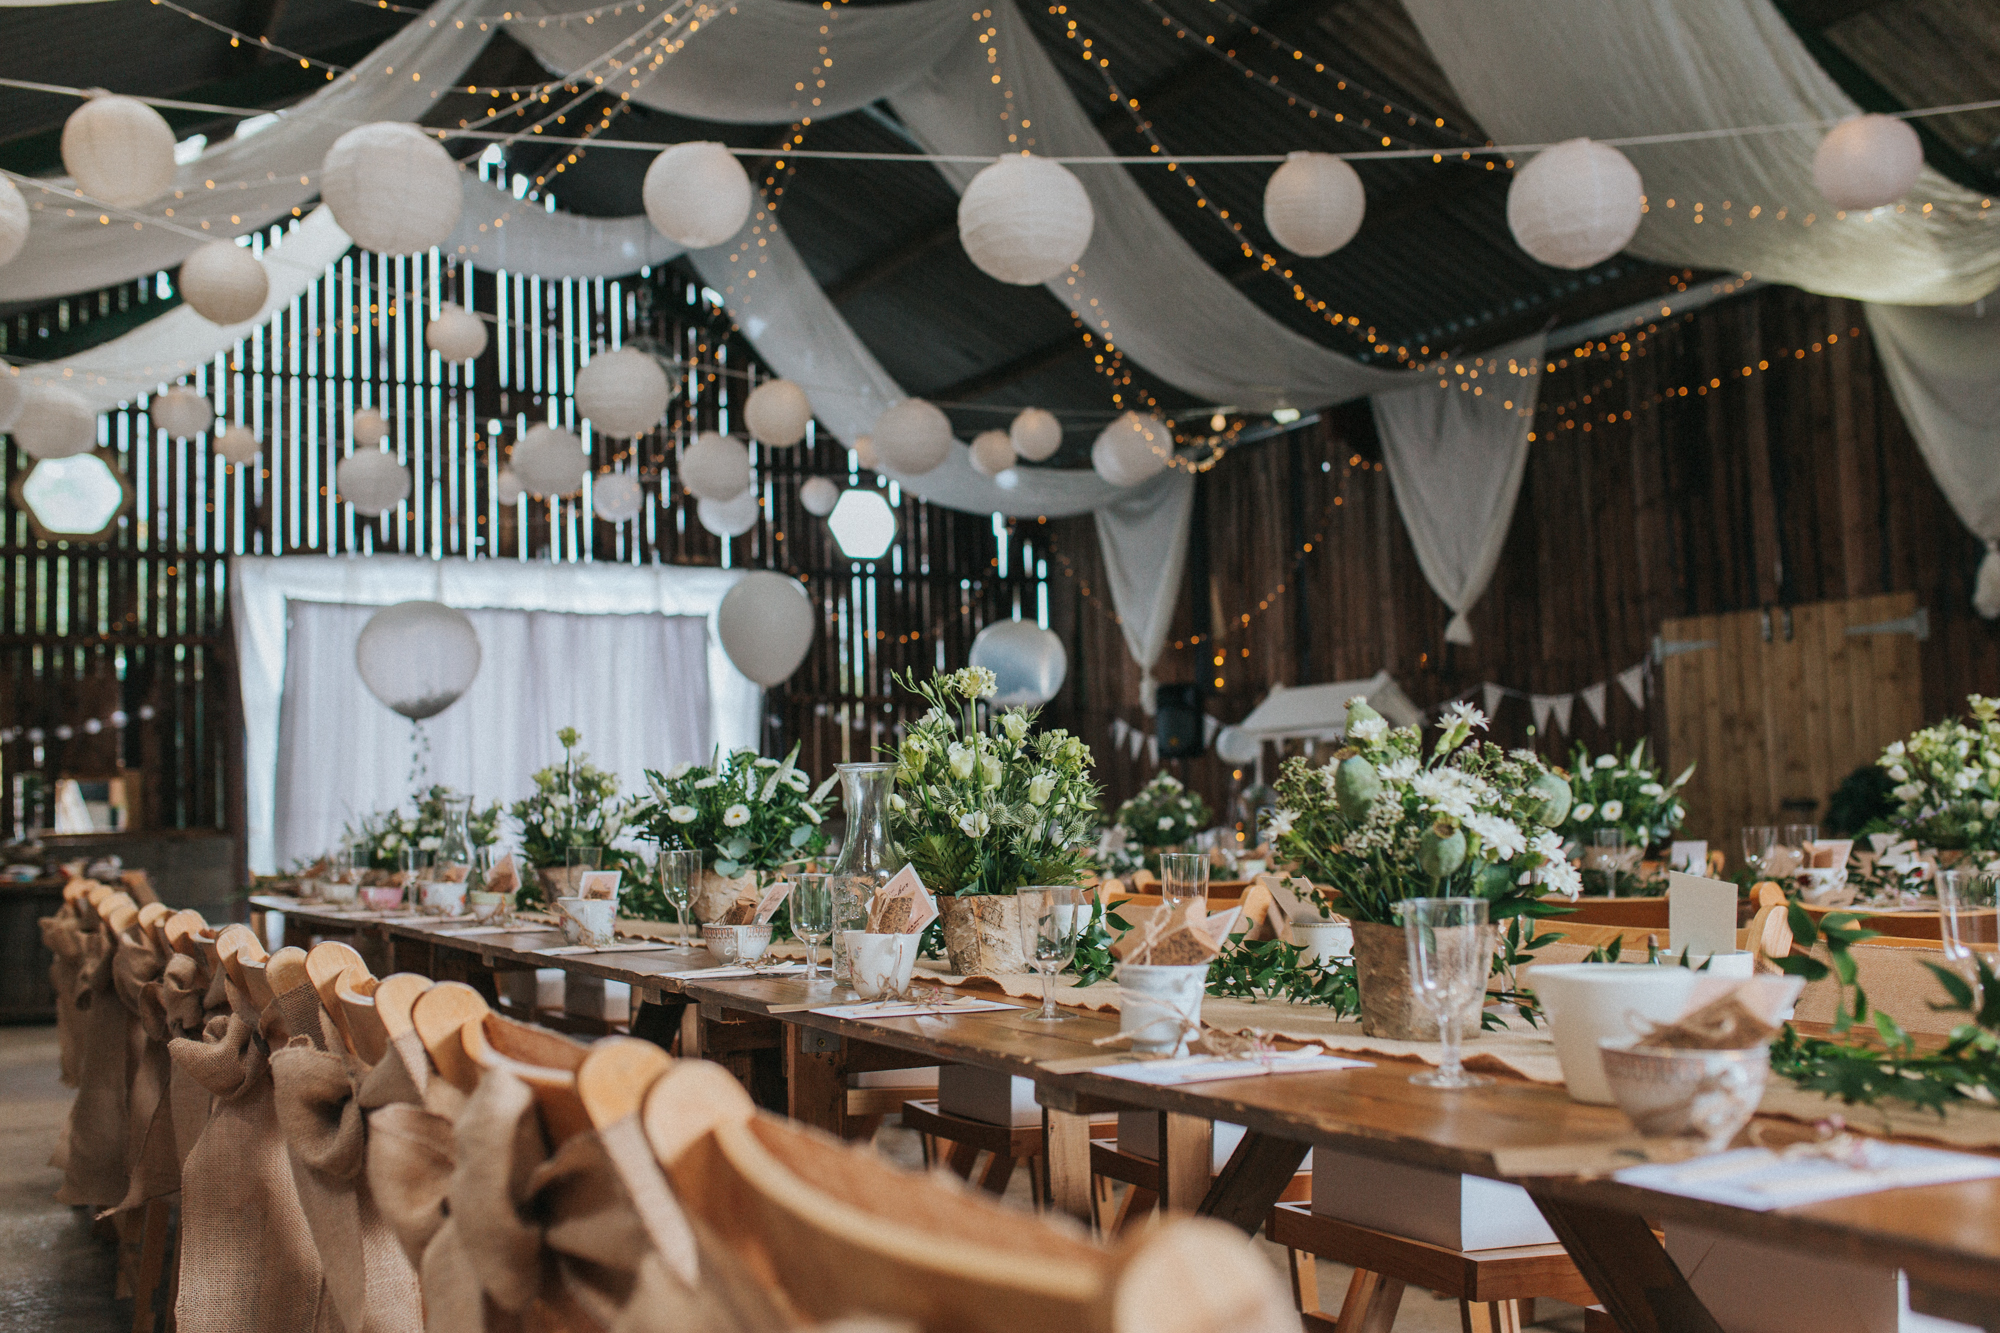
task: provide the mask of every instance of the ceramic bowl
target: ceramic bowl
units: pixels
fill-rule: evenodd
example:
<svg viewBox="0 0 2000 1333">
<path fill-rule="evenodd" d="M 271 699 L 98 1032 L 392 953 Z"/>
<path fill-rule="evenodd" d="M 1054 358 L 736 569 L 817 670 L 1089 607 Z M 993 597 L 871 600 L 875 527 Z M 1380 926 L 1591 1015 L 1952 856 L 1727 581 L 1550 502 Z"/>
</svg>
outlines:
<svg viewBox="0 0 2000 1333">
<path fill-rule="evenodd" d="M 1599 1045 L 1605 1038 L 1628 1042 L 1643 1036 L 1652 1026 L 1672 1022 L 1684 1013 L 1697 979 L 1695 972 L 1675 966 L 1615 963 L 1537 964 L 1526 973 L 1525 985 L 1539 997 L 1547 1016 L 1570 1097 L 1583 1103 L 1610 1104 L 1615 1100 L 1604 1074 Z"/>
<path fill-rule="evenodd" d="M 354 880 L 336 878 L 319 881 L 319 887 L 322 900 L 330 904 L 350 904 L 355 902 L 357 898 L 358 883 Z"/>
<path fill-rule="evenodd" d="M 708 924 L 701 927 L 704 942 L 710 952 L 725 963 L 754 964 L 763 956 L 772 941 L 773 927 L 769 924 Z"/>
<path fill-rule="evenodd" d="M 467 887 L 464 881 L 440 880 L 428 880 L 419 885 L 423 910 L 430 915 L 452 916 L 461 914 L 465 908 Z"/>
<path fill-rule="evenodd" d="M 884 934 L 856 932 L 851 944 L 851 964 L 854 989 L 864 998 L 871 999 L 900 994 L 908 988 L 917 956 L 919 939 L 917 935 L 904 933 Z"/>
<path fill-rule="evenodd" d="M 371 885 L 359 887 L 359 896 L 364 908 L 373 911 L 392 911 L 402 906 L 404 902 L 404 889 L 397 885 Z"/>
<path fill-rule="evenodd" d="M 1770 1070 L 1767 1046 L 1735 1050 L 1689 1050 L 1634 1047 L 1627 1039 L 1613 1038 L 1599 1043 L 1604 1072 L 1616 1102 L 1641 1133 L 1648 1137 L 1691 1137 L 1703 1139 L 1706 1152 L 1721 1152 L 1751 1119 L 1759 1103 Z"/>
<path fill-rule="evenodd" d="M 465 906 L 478 924 L 498 924 L 507 920 L 513 905 L 514 894 L 479 891 L 469 891 L 466 895 Z"/>
</svg>

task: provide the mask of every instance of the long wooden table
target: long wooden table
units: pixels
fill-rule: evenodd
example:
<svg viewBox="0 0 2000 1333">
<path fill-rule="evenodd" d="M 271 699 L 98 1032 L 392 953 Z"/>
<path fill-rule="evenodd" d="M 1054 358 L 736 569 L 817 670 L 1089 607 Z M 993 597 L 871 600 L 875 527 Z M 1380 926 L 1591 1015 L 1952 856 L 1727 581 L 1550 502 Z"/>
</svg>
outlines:
<svg viewBox="0 0 2000 1333">
<path fill-rule="evenodd" d="M 1571 1102 L 1562 1088 L 1503 1077 L 1479 1088 L 1447 1092 L 1412 1086 L 1410 1064 L 1381 1059 L 1373 1068 L 1285 1074 L 1177 1087 L 1140 1084 L 1080 1066 L 1107 1055 L 1093 1040 L 1116 1031 L 1116 1015 L 1080 1012 L 1060 1026 L 1035 1023 L 1029 1009 L 860 1021 L 813 1013 L 805 1005 L 837 1003 L 793 977 L 681 978 L 680 974 L 717 965 L 707 954 L 666 951 L 549 957 L 532 952 L 558 939 L 553 928 L 497 936 L 449 937 L 423 922 L 359 923 L 342 915 L 268 899 L 252 901 L 321 930 L 380 929 L 404 953 L 428 948 L 429 975 L 466 975 L 484 967 L 547 966 L 628 983 L 638 999 L 779 1032 L 782 1044 L 786 1108 L 796 1119 L 838 1131 L 850 1071 L 935 1063 L 967 1064 L 1032 1079 L 1044 1110 L 1047 1195 L 1053 1205 L 1087 1221 L 1091 1215 L 1089 1116 L 1107 1109 L 1145 1109 L 1161 1116 L 1161 1206 L 1209 1214 L 1254 1233 L 1315 1143 L 1420 1167 L 1511 1181 L 1526 1187 L 1618 1324 L 1631 1333 L 1720 1333 L 1662 1247 L 1650 1223 L 1679 1222 L 1816 1255 L 1908 1271 L 1913 1308 L 2000 1332 L 2000 1180 L 1915 1188 L 1759 1213 L 1579 1176 L 1509 1176 L 1495 1159 L 1510 1150 L 1594 1146 L 1630 1138 L 1630 1125 L 1619 1110 Z M 1248 1132 L 1219 1176 L 1210 1181 L 1212 1122 L 1246 1125 Z"/>
</svg>

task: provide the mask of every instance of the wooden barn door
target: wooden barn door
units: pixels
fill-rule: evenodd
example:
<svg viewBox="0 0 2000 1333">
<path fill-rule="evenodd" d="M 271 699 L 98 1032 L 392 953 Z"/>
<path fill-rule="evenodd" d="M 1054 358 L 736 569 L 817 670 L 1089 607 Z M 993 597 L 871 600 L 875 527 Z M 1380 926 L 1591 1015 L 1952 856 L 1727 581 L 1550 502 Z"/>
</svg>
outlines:
<svg viewBox="0 0 2000 1333">
<path fill-rule="evenodd" d="M 1675 774 L 1692 761 L 1699 766 L 1687 789 L 1685 834 L 1727 851 L 1732 868 L 1740 860 L 1740 829 L 1745 825 L 1817 821 L 1835 787 L 1855 768 L 1875 760 L 1886 745 L 1922 726 L 1918 644 L 1929 632 L 1913 592 L 1664 621 L 1655 651 L 1661 662 L 1666 713 L 1665 769 Z"/>
</svg>

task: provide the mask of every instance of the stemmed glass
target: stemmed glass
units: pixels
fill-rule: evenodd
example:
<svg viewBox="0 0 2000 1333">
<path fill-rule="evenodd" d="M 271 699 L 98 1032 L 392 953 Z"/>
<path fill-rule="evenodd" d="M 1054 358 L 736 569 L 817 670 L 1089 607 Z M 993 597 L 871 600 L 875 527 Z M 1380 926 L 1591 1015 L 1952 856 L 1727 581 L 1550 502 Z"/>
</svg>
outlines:
<svg viewBox="0 0 2000 1333">
<path fill-rule="evenodd" d="M 431 869 L 433 857 L 431 851 L 405 847 L 399 857 L 406 900 L 412 908 L 421 908 L 422 900 L 419 882 L 427 878 L 427 872 Z"/>
<path fill-rule="evenodd" d="M 693 946 L 688 928 L 692 893 L 701 869 L 701 853 L 694 850 L 664 849 L 660 852 L 655 868 L 662 894 L 674 908 L 681 938 L 678 947 L 690 950 Z"/>
<path fill-rule="evenodd" d="M 2000 944 L 2000 871 L 1963 867 L 1938 870 L 1937 877 L 1942 949 L 1948 961 L 1963 974 L 1974 991 L 1976 1009 L 1982 1002 L 1976 960 L 1979 952 L 1985 952 L 1989 968 L 2000 965 L 2000 958 L 1994 955 Z"/>
<path fill-rule="evenodd" d="M 1779 842 L 1792 855 L 1795 870 L 1806 868 L 1810 860 L 1809 845 L 1818 840 L 1818 827 L 1811 824 L 1789 824 L 1783 826 Z"/>
<path fill-rule="evenodd" d="M 1773 856 L 1777 845 L 1778 829 L 1772 826 L 1751 826 L 1742 829 L 1742 848 L 1745 865 L 1754 875 L 1762 875 Z"/>
<path fill-rule="evenodd" d="M 1209 857 L 1204 853 L 1160 853 L 1161 892 L 1164 905 L 1170 909 L 1179 903 L 1192 899 L 1206 900 L 1209 874 Z"/>
<path fill-rule="evenodd" d="M 791 898 L 791 923 L 793 932 L 807 947 L 807 969 L 805 980 L 809 990 L 819 985 L 816 948 L 819 942 L 829 936 L 833 927 L 833 874 L 821 872 L 799 873 L 797 886 Z"/>
<path fill-rule="evenodd" d="M 1048 1022 L 1067 1021 L 1073 1016 L 1058 1012 L 1053 1001 L 1054 977 L 1070 963 L 1089 915 L 1084 896 L 1087 891 L 1072 887 L 1027 887 L 1018 891 L 1023 954 L 1030 969 L 1042 977 L 1043 999 L 1042 1009 L 1028 1021 Z"/>
<path fill-rule="evenodd" d="M 1585 854 L 1584 866 L 1601 878 L 1604 896 L 1617 897 L 1618 872 L 1624 857 L 1625 837 L 1622 828 L 1593 829 L 1591 846 Z"/>
<path fill-rule="evenodd" d="M 1486 1084 L 1490 1079 L 1463 1071 L 1460 1047 L 1459 1014 L 1485 990 L 1494 943 L 1488 922 L 1488 902 L 1478 898 L 1415 898 L 1402 901 L 1397 908 L 1405 930 L 1410 981 L 1417 1000 L 1436 1017 L 1443 1049 L 1440 1067 L 1410 1076 L 1413 1084 L 1441 1088 L 1462 1088 Z"/>
</svg>

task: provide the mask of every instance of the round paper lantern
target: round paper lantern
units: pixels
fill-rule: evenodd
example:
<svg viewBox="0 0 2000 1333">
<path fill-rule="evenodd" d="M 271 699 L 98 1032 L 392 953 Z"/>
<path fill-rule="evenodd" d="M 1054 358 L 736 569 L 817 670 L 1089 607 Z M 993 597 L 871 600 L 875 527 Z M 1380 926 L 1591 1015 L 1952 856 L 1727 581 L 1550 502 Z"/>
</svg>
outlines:
<svg viewBox="0 0 2000 1333">
<path fill-rule="evenodd" d="M 412 487 L 410 474 L 393 455 L 378 449 L 364 448 L 343 460 L 336 469 L 336 488 L 339 496 L 352 504 L 356 513 L 369 517 L 375 517 L 391 509 L 410 495 Z"/>
<path fill-rule="evenodd" d="M 356 642 L 356 666 L 369 691 L 395 712 L 416 722 L 444 711 L 464 694 L 478 674 L 482 655 L 477 631 L 465 613 L 433 601 L 409 601 L 383 608 L 369 618 Z"/>
<path fill-rule="evenodd" d="M 152 424 L 164 430 L 174 438 L 188 438 L 208 431 L 214 422 L 215 414 L 213 406 L 207 398 L 186 388 L 177 387 L 153 399 L 149 408 Z"/>
<path fill-rule="evenodd" d="M 1094 441 L 1091 455 L 1093 467 L 1103 479 L 1115 486 L 1128 487 L 1146 481 L 1164 469 L 1175 448 L 1172 433 L 1154 416 L 1127 411 L 1112 423 Z"/>
<path fill-rule="evenodd" d="M 374 408 L 362 408 L 353 415 L 351 428 L 354 439 L 360 444 L 372 447 L 379 444 L 388 434 L 388 423 L 380 411 Z"/>
<path fill-rule="evenodd" d="M 958 211 L 959 232 L 965 252 L 981 270 L 1000 281 L 1018 285 L 1036 285 L 1055 279 L 1079 260 L 1090 242 L 1095 217 L 1088 195 L 1076 177 L 1063 165 L 1029 155 L 1006 155 L 978 173 L 962 194 Z"/>
<path fill-rule="evenodd" d="M 0 265 L 9 262 L 20 252 L 27 239 L 30 223 L 29 210 L 22 195 L 11 179 L 0 177 Z"/>
<path fill-rule="evenodd" d="M 717 612 L 717 633 L 727 655 L 741 673 L 767 689 L 784 681 L 798 669 L 810 647 L 817 619 L 811 599 L 799 581 L 773 571 L 755 571 L 747 575 L 724 596 Z"/>
<path fill-rule="evenodd" d="M 1013 620 L 992 623 L 981 630 L 973 641 L 967 658 L 969 665 L 993 671 L 998 689 L 993 702 L 1002 707 L 1037 707 L 1050 701 L 1059 691 L 1066 676 L 1067 656 L 1060 636 L 1029 621 Z"/>
<path fill-rule="evenodd" d="M 872 470 L 878 470 L 879 459 L 874 448 L 873 439 L 871 435 L 860 435 L 854 441 L 852 451 L 860 466 Z"/>
<path fill-rule="evenodd" d="M 413 254 L 441 245 L 450 237 L 460 217 L 463 202 L 459 170 L 441 143 L 411 123 L 378 122 L 351 129 L 337 138 L 325 156 L 319 181 L 321 196 L 342 229 L 362 248 L 385 254 Z"/>
<path fill-rule="evenodd" d="M 1365 213 L 1365 191 L 1359 176 L 1345 160 L 1327 153 L 1295 151 L 1274 172 L 1267 183 L 1264 199 L 1264 216 L 1267 228 L 1279 245 L 1300 256 L 1324 257 L 1348 243 L 1358 231 Z"/>
<path fill-rule="evenodd" d="M 692 250 L 720 245 L 735 235 L 748 219 L 754 198 L 751 182 L 738 160 L 720 143 L 700 141 L 679 144 L 662 151 L 649 166 L 642 185 L 644 211 L 658 231 Z"/>
<path fill-rule="evenodd" d="M 764 382 L 751 392 L 744 409 L 745 424 L 752 437 L 768 447 L 789 447 L 803 441 L 812 415 L 811 406 L 804 391 L 797 384 L 785 379 L 772 379 Z"/>
<path fill-rule="evenodd" d="M 268 275 L 260 259 L 248 249 L 228 241 L 215 241 L 199 247 L 183 261 L 179 276 L 180 292 L 186 303 L 206 319 L 223 327 L 255 319 L 261 312 L 269 291 Z"/>
<path fill-rule="evenodd" d="M 680 468 L 680 479 L 683 487 L 698 498 L 720 502 L 736 498 L 749 488 L 751 479 L 750 463 L 747 447 L 737 439 L 714 432 L 702 432 L 683 452 Z"/>
<path fill-rule="evenodd" d="M 19 416 L 24 400 L 25 383 L 14 368 L 0 365 L 0 433 L 11 430 Z"/>
<path fill-rule="evenodd" d="M 246 425 L 240 423 L 231 426 L 214 439 L 214 451 L 229 463 L 237 465 L 247 464 L 257 457 L 261 446 L 258 436 Z"/>
<path fill-rule="evenodd" d="M 1866 210 L 1894 203 L 1912 188 L 1924 164 L 1922 145 L 1913 128 L 1903 119 L 1877 114 L 1862 114 L 1843 121 L 1825 134 L 1813 160 L 1813 180 L 1822 195 L 1838 210 Z"/>
<path fill-rule="evenodd" d="M 1521 248 L 1538 261 L 1556 268 L 1584 269 L 1620 252 L 1637 230 L 1644 202 L 1641 176 L 1620 150 L 1582 137 L 1558 143 L 1543 151 L 1517 172 L 1507 195 L 1507 224 Z"/>
<path fill-rule="evenodd" d="M 146 203 L 170 189 L 176 172 L 174 132 L 161 115 L 147 104 L 129 97 L 101 94 L 90 97 L 70 115 L 63 128 L 60 146 L 64 167 L 83 193 L 106 204 L 123 207 Z"/>
<path fill-rule="evenodd" d="M 738 496 L 726 501 L 703 498 L 697 501 L 697 518 L 703 528 L 716 536 L 732 538 L 743 536 L 753 529 L 760 514 L 759 498 L 755 489 L 746 487 Z"/>
<path fill-rule="evenodd" d="M 643 507 L 644 493 L 638 479 L 629 472 L 621 471 L 598 475 L 591 490 L 593 510 L 599 518 L 612 523 L 623 523 L 636 517 Z"/>
<path fill-rule="evenodd" d="M 908 398 L 886 409 L 877 419 L 871 432 L 874 450 L 881 466 L 890 472 L 911 476 L 927 473 L 941 464 L 948 457 L 953 438 L 950 421 L 942 410 L 922 398 Z"/>
<path fill-rule="evenodd" d="M 1028 408 L 1019 413 L 1011 424 L 1009 432 L 1010 440 L 1015 452 L 1020 458 L 1037 462 L 1044 461 L 1056 453 L 1063 441 L 1063 431 L 1060 421 L 1051 413 L 1039 408 Z"/>
<path fill-rule="evenodd" d="M 993 478 L 1016 462 L 1015 450 L 1007 432 L 995 429 L 982 432 L 972 440 L 970 448 L 970 461 L 974 470 Z"/>
<path fill-rule="evenodd" d="M 23 387 L 20 408 L 12 429 L 15 442 L 24 452 L 37 459 L 55 459 L 87 453 L 97 445 L 97 415 L 80 395 L 61 385 L 30 383 Z"/>
<path fill-rule="evenodd" d="M 809 513 L 817 517 L 824 517 L 832 511 L 840 496 L 840 486 L 830 478 L 816 476 L 806 480 L 801 486 L 799 492 L 800 503 Z"/>
<path fill-rule="evenodd" d="M 636 349 L 624 348 L 595 355 L 577 374 L 575 388 L 576 409 L 602 434 L 630 437 L 646 434 L 658 426 L 672 396 L 671 384 L 655 357 Z"/>
<path fill-rule="evenodd" d="M 590 464 L 579 436 L 567 430 L 541 423 L 530 428 L 512 450 L 512 468 L 517 479 L 528 492 L 538 497 L 567 496 L 579 490 Z"/>
<path fill-rule="evenodd" d="M 455 304 L 445 304 L 425 328 L 425 343 L 446 361 L 455 363 L 476 359 L 485 349 L 489 340 L 485 322 L 475 314 Z"/>
<path fill-rule="evenodd" d="M 511 467 L 502 467 L 497 474 L 495 482 L 495 497 L 501 505 L 513 506 L 525 495 L 525 490 Z"/>
</svg>

